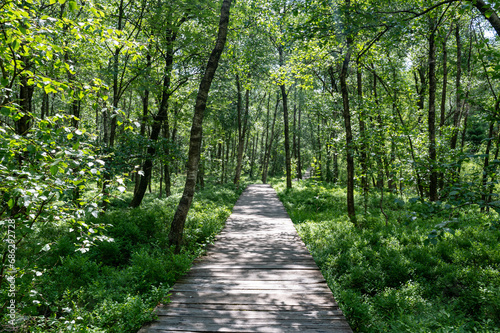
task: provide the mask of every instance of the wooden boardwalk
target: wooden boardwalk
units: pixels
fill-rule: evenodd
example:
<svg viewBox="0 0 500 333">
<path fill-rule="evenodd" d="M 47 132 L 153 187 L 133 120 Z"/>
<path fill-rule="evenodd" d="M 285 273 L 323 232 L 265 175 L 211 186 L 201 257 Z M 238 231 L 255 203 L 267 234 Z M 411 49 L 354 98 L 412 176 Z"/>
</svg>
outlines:
<svg viewBox="0 0 500 333">
<path fill-rule="evenodd" d="M 186 276 L 177 282 L 172 291 L 171 303 L 157 307 L 158 320 L 142 328 L 138 333 L 181 332 L 256 332 L 279 333 L 299 332 L 304 333 L 335 332 L 352 332 L 317 266 L 296 231 L 282 204 L 273 189 L 268 185 L 250 185 L 239 199 L 223 231 L 218 237 L 214 245 L 210 246 L 207 255 L 196 261 L 191 270 Z"/>
</svg>

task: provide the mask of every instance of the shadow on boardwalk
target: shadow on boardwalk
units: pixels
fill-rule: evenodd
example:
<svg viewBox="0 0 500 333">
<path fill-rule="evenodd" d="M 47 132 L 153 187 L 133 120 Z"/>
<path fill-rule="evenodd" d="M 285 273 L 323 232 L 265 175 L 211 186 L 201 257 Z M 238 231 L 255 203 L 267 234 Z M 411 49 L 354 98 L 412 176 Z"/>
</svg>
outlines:
<svg viewBox="0 0 500 333">
<path fill-rule="evenodd" d="M 352 332 L 341 311 L 338 307 L 324 279 L 296 231 L 282 204 L 273 189 L 268 185 L 251 185 L 242 194 L 217 241 L 209 249 L 207 255 L 197 260 L 190 272 L 175 285 L 172 291 L 171 303 L 157 307 L 158 320 L 142 328 L 138 333 L 169 332 L 303 332 Z"/>
</svg>

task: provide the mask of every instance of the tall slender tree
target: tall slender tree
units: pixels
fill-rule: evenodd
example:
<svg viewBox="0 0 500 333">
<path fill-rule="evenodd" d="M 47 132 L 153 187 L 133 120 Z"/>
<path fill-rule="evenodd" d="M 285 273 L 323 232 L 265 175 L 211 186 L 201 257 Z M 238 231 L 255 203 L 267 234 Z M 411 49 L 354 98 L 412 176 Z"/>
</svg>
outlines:
<svg viewBox="0 0 500 333">
<path fill-rule="evenodd" d="M 203 119 L 211 84 L 218 66 L 220 58 L 225 46 L 227 35 L 230 14 L 231 0 L 223 0 L 222 4 L 217 38 L 215 46 L 212 51 L 208 60 L 203 77 L 200 83 L 195 105 L 190 138 L 187 168 L 187 175 L 183 193 L 174 216 L 169 234 L 169 240 L 171 245 L 175 246 L 175 251 L 178 253 L 181 247 L 184 227 L 188 212 L 193 199 L 196 183 L 199 162 L 200 160 L 203 125 Z"/>
</svg>

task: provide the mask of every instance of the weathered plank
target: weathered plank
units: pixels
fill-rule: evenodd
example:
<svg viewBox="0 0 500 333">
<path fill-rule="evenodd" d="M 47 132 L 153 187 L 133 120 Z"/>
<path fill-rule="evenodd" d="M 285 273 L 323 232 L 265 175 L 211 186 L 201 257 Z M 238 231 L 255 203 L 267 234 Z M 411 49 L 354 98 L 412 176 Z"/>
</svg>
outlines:
<svg viewBox="0 0 500 333">
<path fill-rule="evenodd" d="M 231 290 L 236 290 L 240 291 L 249 290 L 277 290 L 300 291 L 319 291 L 330 292 L 330 289 L 323 283 L 315 283 L 305 284 L 294 281 L 289 281 L 285 282 L 281 281 L 247 281 L 235 280 L 211 281 L 207 280 L 203 281 L 197 280 L 196 282 L 190 281 L 187 283 L 183 283 L 177 284 L 173 290 L 176 291 L 189 291 L 216 290 L 220 291 Z"/>
<path fill-rule="evenodd" d="M 348 333 L 352 332 L 315 263 L 304 244 L 298 236 L 292 223 L 273 189 L 267 185 L 252 185 L 245 191 L 236 204 L 223 232 L 218 236 L 215 244 L 208 247 L 206 255 L 196 260 L 190 272 L 176 283 L 172 291 L 171 303 L 157 307 L 158 320 L 142 328 L 139 333 L 182 332 L 255 332 L 278 333 L 292 332 L 311 333 Z"/>
<path fill-rule="evenodd" d="M 208 304 L 186 303 L 177 303 L 174 308 L 171 304 L 157 306 L 157 310 L 181 309 L 181 308 L 192 309 L 215 310 L 241 311 L 244 312 L 248 311 L 277 312 L 288 312 L 293 313 L 298 312 L 338 310 L 338 306 L 334 306 L 331 304 L 319 304 L 313 308 L 309 305 L 304 306 L 302 305 L 282 305 L 260 304 Z"/>
<path fill-rule="evenodd" d="M 296 311 L 292 312 L 288 311 L 255 311 L 249 310 L 245 311 L 229 310 L 196 309 L 176 308 L 178 309 L 161 310 L 157 310 L 158 316 L 165 316 L 186 317 L 191 316 L 199 318 L 204 317 L 209 317 L 226 318 L 257 319 L 264 320 L 262 319 L 278 320 L 304 318 L 311 319 L 335 319 L 337 320 L 342 319 L 343 313 L 339 310 L 302 311 Z"/>
</svg>

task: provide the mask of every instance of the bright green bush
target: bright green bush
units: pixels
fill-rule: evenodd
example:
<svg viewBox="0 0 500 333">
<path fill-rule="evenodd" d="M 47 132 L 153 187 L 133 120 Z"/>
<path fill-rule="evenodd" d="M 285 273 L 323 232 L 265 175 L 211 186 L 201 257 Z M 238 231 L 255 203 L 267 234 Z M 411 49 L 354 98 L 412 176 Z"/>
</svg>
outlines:
<svg viewBox="0 0 500 333">
<path fill-rule="evenodd" d="M 17 328 L 19 332 L 135 332 L 145 323 L 153 318 L 152 311 L 159 302 L 168 302 L 168 291 L 178 278 L 188 271 L 193 261 L 222 228 L 242 190 L 232 185 L 209 185 L 196 193 L 185 228 L 185 244 L 180 254 L 173 253 L 167 241 L 170 224 L 180 196 L 180 187 L 170 198 L 158 199 L 152 195 L 146 196 L 141 207 L 134 209 L 125 208 L 121 205 L 110 205 L 115 208 L 100 216 L 89 218 L 89 224 L 107 225 L 105 234 L 114 241 L 98 241 L 85 253 L 76 250 L 76 235 L 70 232 L 67 225 L 50 225 L 46 230 L 30 235 L 30 239 L 18 252 L 20 260 L 36 259 L 36 267 L 23 273 L 23 278 L 16 279 L 17 287 L 31 292 L 23 296 L 19 308 Z M 47 251 L 41 251 L 41 244 L 51 244 Z M 0 302 L 7 298 L 6 293 L 2 292 Z M 6 323 L 7 317 L 2 316 L 0 324 Z M 121 198 L 116 198 L 115 202 L 121 202 Z"/>
<path fill-rule="evenodd" d="M 380 201 L 379 193 L 370 193 L 365 215 L 362 198 L 356 195 L 359 227 L 354 226 L 345 215 L 345 189 L 311 180 L 295 183 L 293 189 L 286 191 L 284 182 L 278 182 L 274 185 L 298 231 L 323 273 L 352 328 L 358 332 L 498 332 L 500 325 L 499 299 L 500 277 L 500 248 L 498 244 L 500 232 L 489 227 L 499 218 L 495 212 L 486 215 L 471 205 L 453 209 L 446 207 L 446 202 L 431 204 L 415 200 L 404 200 L 391 194 L 385 194 L 383 208 L 389 218 L 387 226 L 379 207 Z M 425 242 L 438 224 L 450 220 L 450 215 L 454 219 L 446 226 L 455 229 L 454 235 L 444 232 L 434 244 Z"/>
</svg>

